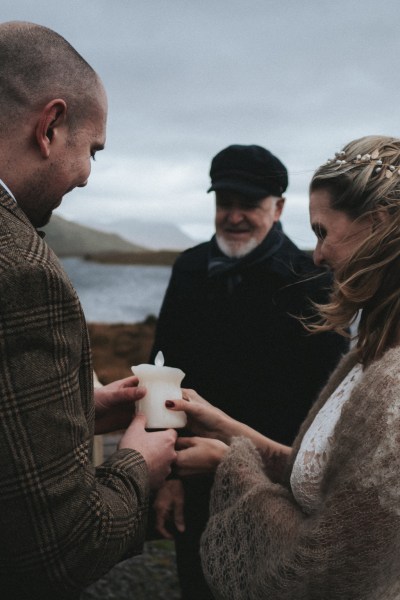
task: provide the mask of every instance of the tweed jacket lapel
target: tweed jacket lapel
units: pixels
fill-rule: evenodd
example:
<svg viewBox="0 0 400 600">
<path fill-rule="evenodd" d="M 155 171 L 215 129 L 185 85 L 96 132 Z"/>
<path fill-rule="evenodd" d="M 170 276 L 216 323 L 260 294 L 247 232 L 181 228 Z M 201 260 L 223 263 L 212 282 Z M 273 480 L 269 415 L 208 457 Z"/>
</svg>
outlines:
<svg viewBox="0 0 400 600">
<path fill-rule="evenodd" d="M 34 229 L 33 225 L 32 225 L 27 217 L 18 204 L 0 184 L 0 205 L 2 206 L 12 213 L 26 225 L 31 228 Z"/>
<path fill-rule="evenodd" d="M 69 287 L 76 293 L 58 258 L 53 251 L 47 244 L 43 242 L 44 232 L 37 230 L 17 203 L 4 188 L 0 184 L 0 264 L 7 259 L 5 255 L 1 253 L 1 247 L 6 246 L 12 238 L 14 242 L 17 240 L 21 250 L 25 256 L 29 255 L 31 259 L 40 263 L 50 261 L 58 271 L 60 276 Z"/>
</svg>

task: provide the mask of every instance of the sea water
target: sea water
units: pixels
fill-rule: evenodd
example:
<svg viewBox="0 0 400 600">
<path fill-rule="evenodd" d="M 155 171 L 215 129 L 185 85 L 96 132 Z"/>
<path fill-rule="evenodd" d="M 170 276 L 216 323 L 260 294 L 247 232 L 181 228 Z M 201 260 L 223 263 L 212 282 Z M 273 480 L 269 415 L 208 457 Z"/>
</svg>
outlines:
<svg viewBox="0 0 400 600">
<path fill-rule="evenodd" d="M 158 316 L 171 273 L 171 267 L 157 266 L 127 265 L 113 265 L 97 263 L 76 258 L 64 258 L 62 263 L 72 282 L 79 296 L 86 318 L 88 322 L 119 323 L 131 323 L 143 321 L 149 315 Z"/>
</svg>

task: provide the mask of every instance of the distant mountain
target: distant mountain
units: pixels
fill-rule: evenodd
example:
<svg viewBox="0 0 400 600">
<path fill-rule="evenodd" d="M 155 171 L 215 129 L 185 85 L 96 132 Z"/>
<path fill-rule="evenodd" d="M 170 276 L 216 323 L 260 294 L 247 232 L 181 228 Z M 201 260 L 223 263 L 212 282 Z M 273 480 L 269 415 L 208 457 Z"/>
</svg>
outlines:
<svg viewBox="0 0 400 600">
<path fill-rule="evenodd" d="M 50 222 L 43 230 L 46 234 L 45 240 L 58 256 L 83 256 L 88 254 L 93 255 L 100 253 L 139 253 L 147 251 L 149 249 L 127 241 L 114 233 L 108 233 L 67 220 L 57 215 L 53 215 Z"/>
<path fill-rule="evenodd" d="M 141 245 L 152 250 L 183 250 L 195 245 L 197 242 L 182 232 L 178 226 L 167 222 L 142 221 L 134 218 L 128 218 L 124 219 L 120 219 L 104 224 L 93 222 L 92 226 L 97 227 L 103 231 L 112 232 L 117 234 L 129 242 Z"/>
</svg>

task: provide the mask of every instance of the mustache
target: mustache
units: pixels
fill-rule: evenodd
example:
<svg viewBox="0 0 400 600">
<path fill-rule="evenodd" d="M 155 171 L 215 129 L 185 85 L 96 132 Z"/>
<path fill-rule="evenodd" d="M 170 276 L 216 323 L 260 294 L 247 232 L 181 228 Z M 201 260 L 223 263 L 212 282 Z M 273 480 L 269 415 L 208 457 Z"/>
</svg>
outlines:
<svg viewBox="0 0 400 600">
<path fill-rule="evenodd" d="M 242 232 L 240 231 L 246 232 L 250 230 L 251 229 L 249 225 L 242 224 L 238 225 L 232 225 L 227 223 L 223 226 L 224 230 L 235 231 Z"/>
</svg>

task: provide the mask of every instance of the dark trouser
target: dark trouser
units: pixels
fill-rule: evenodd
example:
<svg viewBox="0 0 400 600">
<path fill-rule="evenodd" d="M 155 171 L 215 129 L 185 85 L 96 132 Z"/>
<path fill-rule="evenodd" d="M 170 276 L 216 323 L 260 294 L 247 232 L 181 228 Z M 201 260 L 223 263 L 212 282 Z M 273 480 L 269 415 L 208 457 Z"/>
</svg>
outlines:
<svg viewBox="0 0 400 600">
<path fill-rule="evenodd" d="M 205 528 L 209 515 L 209 497 L 213 479 L 202 477 L 193 477 L 184 481 L 185 495 L 185 520 L 186 528 L 184 534 L 176 533 L 175 542 L 178 574 L 181 586 L 182 600 L 213 600 L 213 596 L 206 583 L 202 570 L 199 552 L 200 538 Z"/>
</svg>

